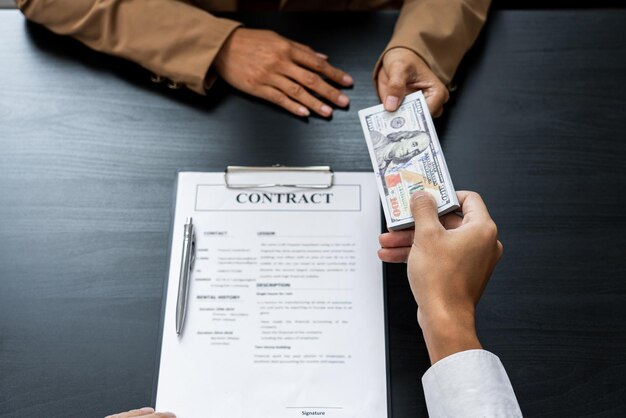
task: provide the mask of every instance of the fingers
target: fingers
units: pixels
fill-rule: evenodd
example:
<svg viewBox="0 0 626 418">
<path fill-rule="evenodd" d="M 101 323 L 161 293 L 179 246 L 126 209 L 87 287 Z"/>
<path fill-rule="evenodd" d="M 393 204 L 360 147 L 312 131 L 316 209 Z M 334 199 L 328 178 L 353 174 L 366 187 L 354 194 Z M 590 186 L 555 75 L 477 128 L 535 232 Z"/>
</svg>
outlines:
<svg viewBox="0 0 626 418">
<path fill-rule="evenodd" d="M 462 225 L 472 228 L 476 231 L 479 231 L 477 236 L 489 242 L 495 242 L 496 263 L 501 258 L 503 251 L 502 243 L 498 239 L 498 230 L 497 226 L 491 217 L 484 202 L 478 193 L 466 191 L 459 191 L 457 193 L 463 214 L 463 218 Z"/>
<path fill-rule="evenodd" d="M 154 409 L 150 407 L 145 407 L 143 408 L 129 411 L 122 416 L 125 418 L 136 417 L 150 415 L 154 413 Z"/>
<path fill-rule="evenodd" d="M 116 414 L 107 416 L 106 418 L 129 418 L 133 417 L 144 416 L 154 413 L 154 409 L 150 407 L 143 407 L 145 408 L 131 410 L 129 411 Z"/>
<path fill-rule="evenodd" d="M 349 100 L 348 96 L 324 81 L 320 76 L 303 68 L 294 65 L 285 69 L 285 74 L 297 83 L 309 90 L 318 94 L 324 98 L 340 107 L 344 107 L 349 104 Z M 329 106 L 325 105 L 326 106 L 321 113 L 325 116 L 330 116 L 332 110 Z M 320 107 L 310 109 L 319 112 Z"/>
<path fill-rule="evenodd" d="M 286 93 L 291 98 L 305 106 L 307 108 L 317 113 L 322 116 L 327 117 L 332 114 L 332 108 L 315 97 L 311 94 L 301 85 L 283 76 L 277 76 L 273 83 L 279 90 Z"/>
<path fill-rule="evenodd" d="M 389 65 L 386 71 L 388 80 L 387 79 L 385 90 L 382 94 L 382 98 L 385 110 L 392 112 L 397 110 L 406 93 L 406 88 L 410 73 L 409 67 L 402 62 L 394 62 Z"/>
<path fill-rule="evenodd" d="M 386 248 L 405 247 L 409 247 L 412 245 L 414 237 L 414 229 L 407 229 L 405 230 L 388 232 L 380 235 L 379 240 L 381 247 Z"/>
<path fill-rule="evenodd" d="M 379 242 L 382 248 L 378 251 L 378 255 L 382 262 L 397 263 L 406 262 L 410 252 L 414 237 L 414 229 L 406 229 L 408 230 L 394 231 L 382 234 L 379 237 Z"/>
<path fill-rule="evenodd" d="M 328 59 L 328 55 L 325 54 L 314 50 L 310 47 L 306 45 L 293 41 L 291 41 L 292 44 L 297 47 L 303 50 L 308 52 L 313 53 L 319 57 L 326 60 Z"/>
<path fill-rule="evenodd" d="M 426 100 L 431 114 L 434 118 L 440 117 L 443 113 L 443 108 L 444 104 L 448 101 L 449 97 L 449 93 L 446 87 L 442 83 L 438 83 L 438 85 L 424 91 Z"/>
<path fill-rule="evenodd" d="M 457 194 L 463 215 L 463 224 L 477 220 L 491 220 L 488 210 L 482 198 L 478 193 L 469 191 L 458 191 Z"/>
<path fill-rule="evenodd" d="M 129 411 L 112 415 L 107 416 L 106 418 L 130 418 L 134 417 L 155 418 L 176 418 L 175 414 L 168 412 L 163 412 L 155 413 L 153 408 L 149 407 L 145 407 L 143 408 Z"/>
<path fill-rule="evenodd" d="M 351 76 L 339 69 L 329 64 L 327 60 L 319 56 L 313 52 L 307 51 L 301 48 L 295 48 L 292 53 L 292 57 L 295 62 L 312 70 L 319 74 L 322 74 L 334 82 L 347 87 L 353 85 L 353 80 Z"/>
<path fill-rule="evenodd" d="M 425 191 L 416 191 L 411 197 L 411 210 L 415 223 L 414 227 L 415 231 L 414 242 L 417 242 L 420 237 L 439 231 L 443 230 L 443 227 L 439 220 L 436 201 L 430 193 Z"/>
<path fill-rule="evenodd" d="M 407 262 L 412 246 L 407 247 L 393 248 L 383 248 L 378 251 L 378 256 L 381 261 L 389 263 L 405 263 Z"/>
<path fill-rule="evenodd" d="M 446 230 L 456 229 L 460 227 L 462 225 L 463 221 L 463 217 L 455 213 L 449 213 L 439 218 L 441 219 L 439 220 Z"/>
<path fill-rule="evenodd" d="M 258 89 L 257 95 L 261 98 L 273 103 L 296 115 L 305 117 L 310 115 L 309 109 L 291 99 L 284 93 L 280 90 L 274 87 L 268 86 L 263 86 Z"/>
</svg>

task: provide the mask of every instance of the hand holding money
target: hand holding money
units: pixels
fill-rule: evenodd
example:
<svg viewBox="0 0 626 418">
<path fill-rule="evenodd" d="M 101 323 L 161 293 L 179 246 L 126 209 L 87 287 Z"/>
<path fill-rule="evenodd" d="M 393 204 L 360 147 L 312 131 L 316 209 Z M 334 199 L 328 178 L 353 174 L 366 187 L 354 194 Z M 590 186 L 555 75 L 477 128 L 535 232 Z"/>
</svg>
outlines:
<svg viewBox="0 0 626 418">
<path fill-rule="evenodd" d="M 418 321 L 423 331 L 432 363 L 453 353 L 479 347 L 474 324 L 475 308 L 503 251 L 502 245 L 497 237 L 497 229 L 482 199 L 477 193 L 464 191 L 458 192 L 462 215 L 452 213 L 439 218 L 437 214 L 436 203 L 429 193 L 418 191 L 411 197 L 411 207 L 416 229 L 390 232 L 380 236 L 381 249 L 378 254 L 382 261 L 399 262 L 408 261 L 408 275 L 412 291 L 418 306 Z"/>
<path fill-rule="evenodd" d="M 384 55 L 382 65 L 376 77 L 376 82 L 378 94 L 387 111 L 396 111 L 406 94 L 419 90 L 423 92 L 431 114 L 436 118 L 443 114 L 443 105 L 449 100 L 449 94 L 446 87 L 419 56 L 410 49 L 399 47 L 390 50 Z"/>
</svg>

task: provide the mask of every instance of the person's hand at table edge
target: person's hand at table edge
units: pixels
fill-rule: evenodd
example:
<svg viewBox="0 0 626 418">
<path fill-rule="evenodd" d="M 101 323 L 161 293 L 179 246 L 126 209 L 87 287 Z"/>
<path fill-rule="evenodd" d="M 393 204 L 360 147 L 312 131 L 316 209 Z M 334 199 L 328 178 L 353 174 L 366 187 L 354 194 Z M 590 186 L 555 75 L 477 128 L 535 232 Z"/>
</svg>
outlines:
<svg viewBox="0 0 626 418">
<path fill-rule="evenodd" d="M 432 363 L 457 352 L 481 348 L 475 329 L 475 308 L 502 253 L 503 247 L 497 236 L 497 228 L 490 216 L 482 199 L 477 193 L 465 191 L 458 192 L 462 216 L 453 213 L 438 217 L 436 203 L 429 193 L 420 191 L 413 194 L 411 201 L 411 208 L 415 222 L 415 229 L 384 233 L 380 237 L 379 259 L 388 262 L 408 262 L 408 276 L 413 294 L 418 305 L 417 315 Z"/>
<path fill-rule="evenodd" d="M 413 51 L 407 48 L 399 47 L 388 50 L 383 57 L 382 65 L 376 76 L 376 85 L 379 97 L 387 111 L 396 111 L 405 95 L 420 90 L 424 93 L 430 112 L 433 117 L 439 117 L 443 112 L 443 105 L 449 100 L 449 93 L 446 87 L 432 71 L 426 63 Z"/>
<path fill-rule="evenodd" d="M 151 418 L 176 418 L 175 414 L 170 412 L 155 412 L 153 408 L 149 407 L 142 408 L 129 411 L 111 415 L 104 418 L 130 418 L 134 417 Z"/>
<path fill-rule="evenodd" d="M 346 107 L 349 103 L 349 97 L 327 82 L 324 77 L 339 85 L 347 87 L 353 85 L 352 77 L 343 71 L 329 64 L 326 55 L 316 52 L 309 47 L 287 39 L 271 31 L 242 28 L 238 28 L 232 33 L 219 52 L 214 63 L 214 69 L 227 83 L 244 92 L 271 102 L 298 116 L 308 117 L 311 111 L 325 117 L 331 116 L 333 108 L 319 98 L 321 98 L 339 107 Z"/>
</svg>

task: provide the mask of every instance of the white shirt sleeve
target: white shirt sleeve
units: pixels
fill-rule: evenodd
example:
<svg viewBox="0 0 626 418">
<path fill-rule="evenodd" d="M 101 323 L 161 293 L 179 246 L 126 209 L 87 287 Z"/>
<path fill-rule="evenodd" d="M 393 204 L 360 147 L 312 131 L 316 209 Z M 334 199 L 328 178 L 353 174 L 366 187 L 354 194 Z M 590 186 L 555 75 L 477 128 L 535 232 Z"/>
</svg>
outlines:
<svg viewBox="0 0 626 418">
<path fill-rule="evenodd" d="M 422 381 L 428 411 L 430 418 L 495 417 L 523 417 L 508 376 L 502 364 L 497 356 L 485 350 L 468 350 L 448 356 L 431 366 L 423 376 Z"/>
</svg>

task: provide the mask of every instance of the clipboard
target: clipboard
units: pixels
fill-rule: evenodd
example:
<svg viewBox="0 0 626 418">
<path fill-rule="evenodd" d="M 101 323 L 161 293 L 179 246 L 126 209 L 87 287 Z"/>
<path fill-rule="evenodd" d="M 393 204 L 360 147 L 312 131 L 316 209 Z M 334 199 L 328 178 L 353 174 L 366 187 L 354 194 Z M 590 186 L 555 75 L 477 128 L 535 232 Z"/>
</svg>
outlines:
<svg viewBox="0 0 626 418">
<path fill-rule="evenodd" d="M 315 166 L 299 167 L 277 165 L 270 166 L 227 166 L 223 172 L 223 186 L 228 189 L 239 190 L 251 189 L 249 190 L 284 188 L 290 188 L 319 190 L 330 189 L 335 186 L 335 174 L 330 166 Z M 392 417 L 390 364 L 388 340 L 388 310 L 386 280 L 386 267 L 381 264 L 381 277 L 383 281 L 382 292 L 383 303 L 385 374 L 387 416 Z M 159 331 L 152 395 L 152 405 L 156 407 L 162 350 L 164 326 L 165 322 L 174 319 L 166 317 L 166 305 L 169 276 L 167 273 L 164 280 Z M 173 193 L 170 229 L 169 234 L 168 254 L 172 254 L 176 201 L 179 185 L 179 176 L 184 171 L 178 171 L 176 178 Z M 307 175 L 308 181 L 289 181 L 289 174 Z M 266 174 L 273 175 L 279 174 L 286 180 L 276 181 L 268 181 L 264 180 Z M 240 182 L 240 175 L 246 176 L 254 173 L 257 182 Z M 168 261 L 168 272 L 170 269 L 171 257 Z"/>
<path fill-rule="evenodd" d="M 300 167 L 286 166 L 277 164 L 272 166 L 227 166 L 224 172 L 224 182 L 226 187 L 233 189 L 286 187 L 293 188 L 327 189 L 333 187 L 334 173 L 330 166 L 308 166 Z M 304 181 L 294 182 L 287 181 L 275 182 L 268 182 L 258 181 L 254 183 L 239 183 L 232 178 L 242 174 L 249 174 L 254 173 L 262 177 L 266 174 L 272 175 L 277 173 L 284 174 L 295 173 L 302 174 L 306 174 L 312 179 L 320 175 L 320 181 L 302 182 Z"/>
</svg>

